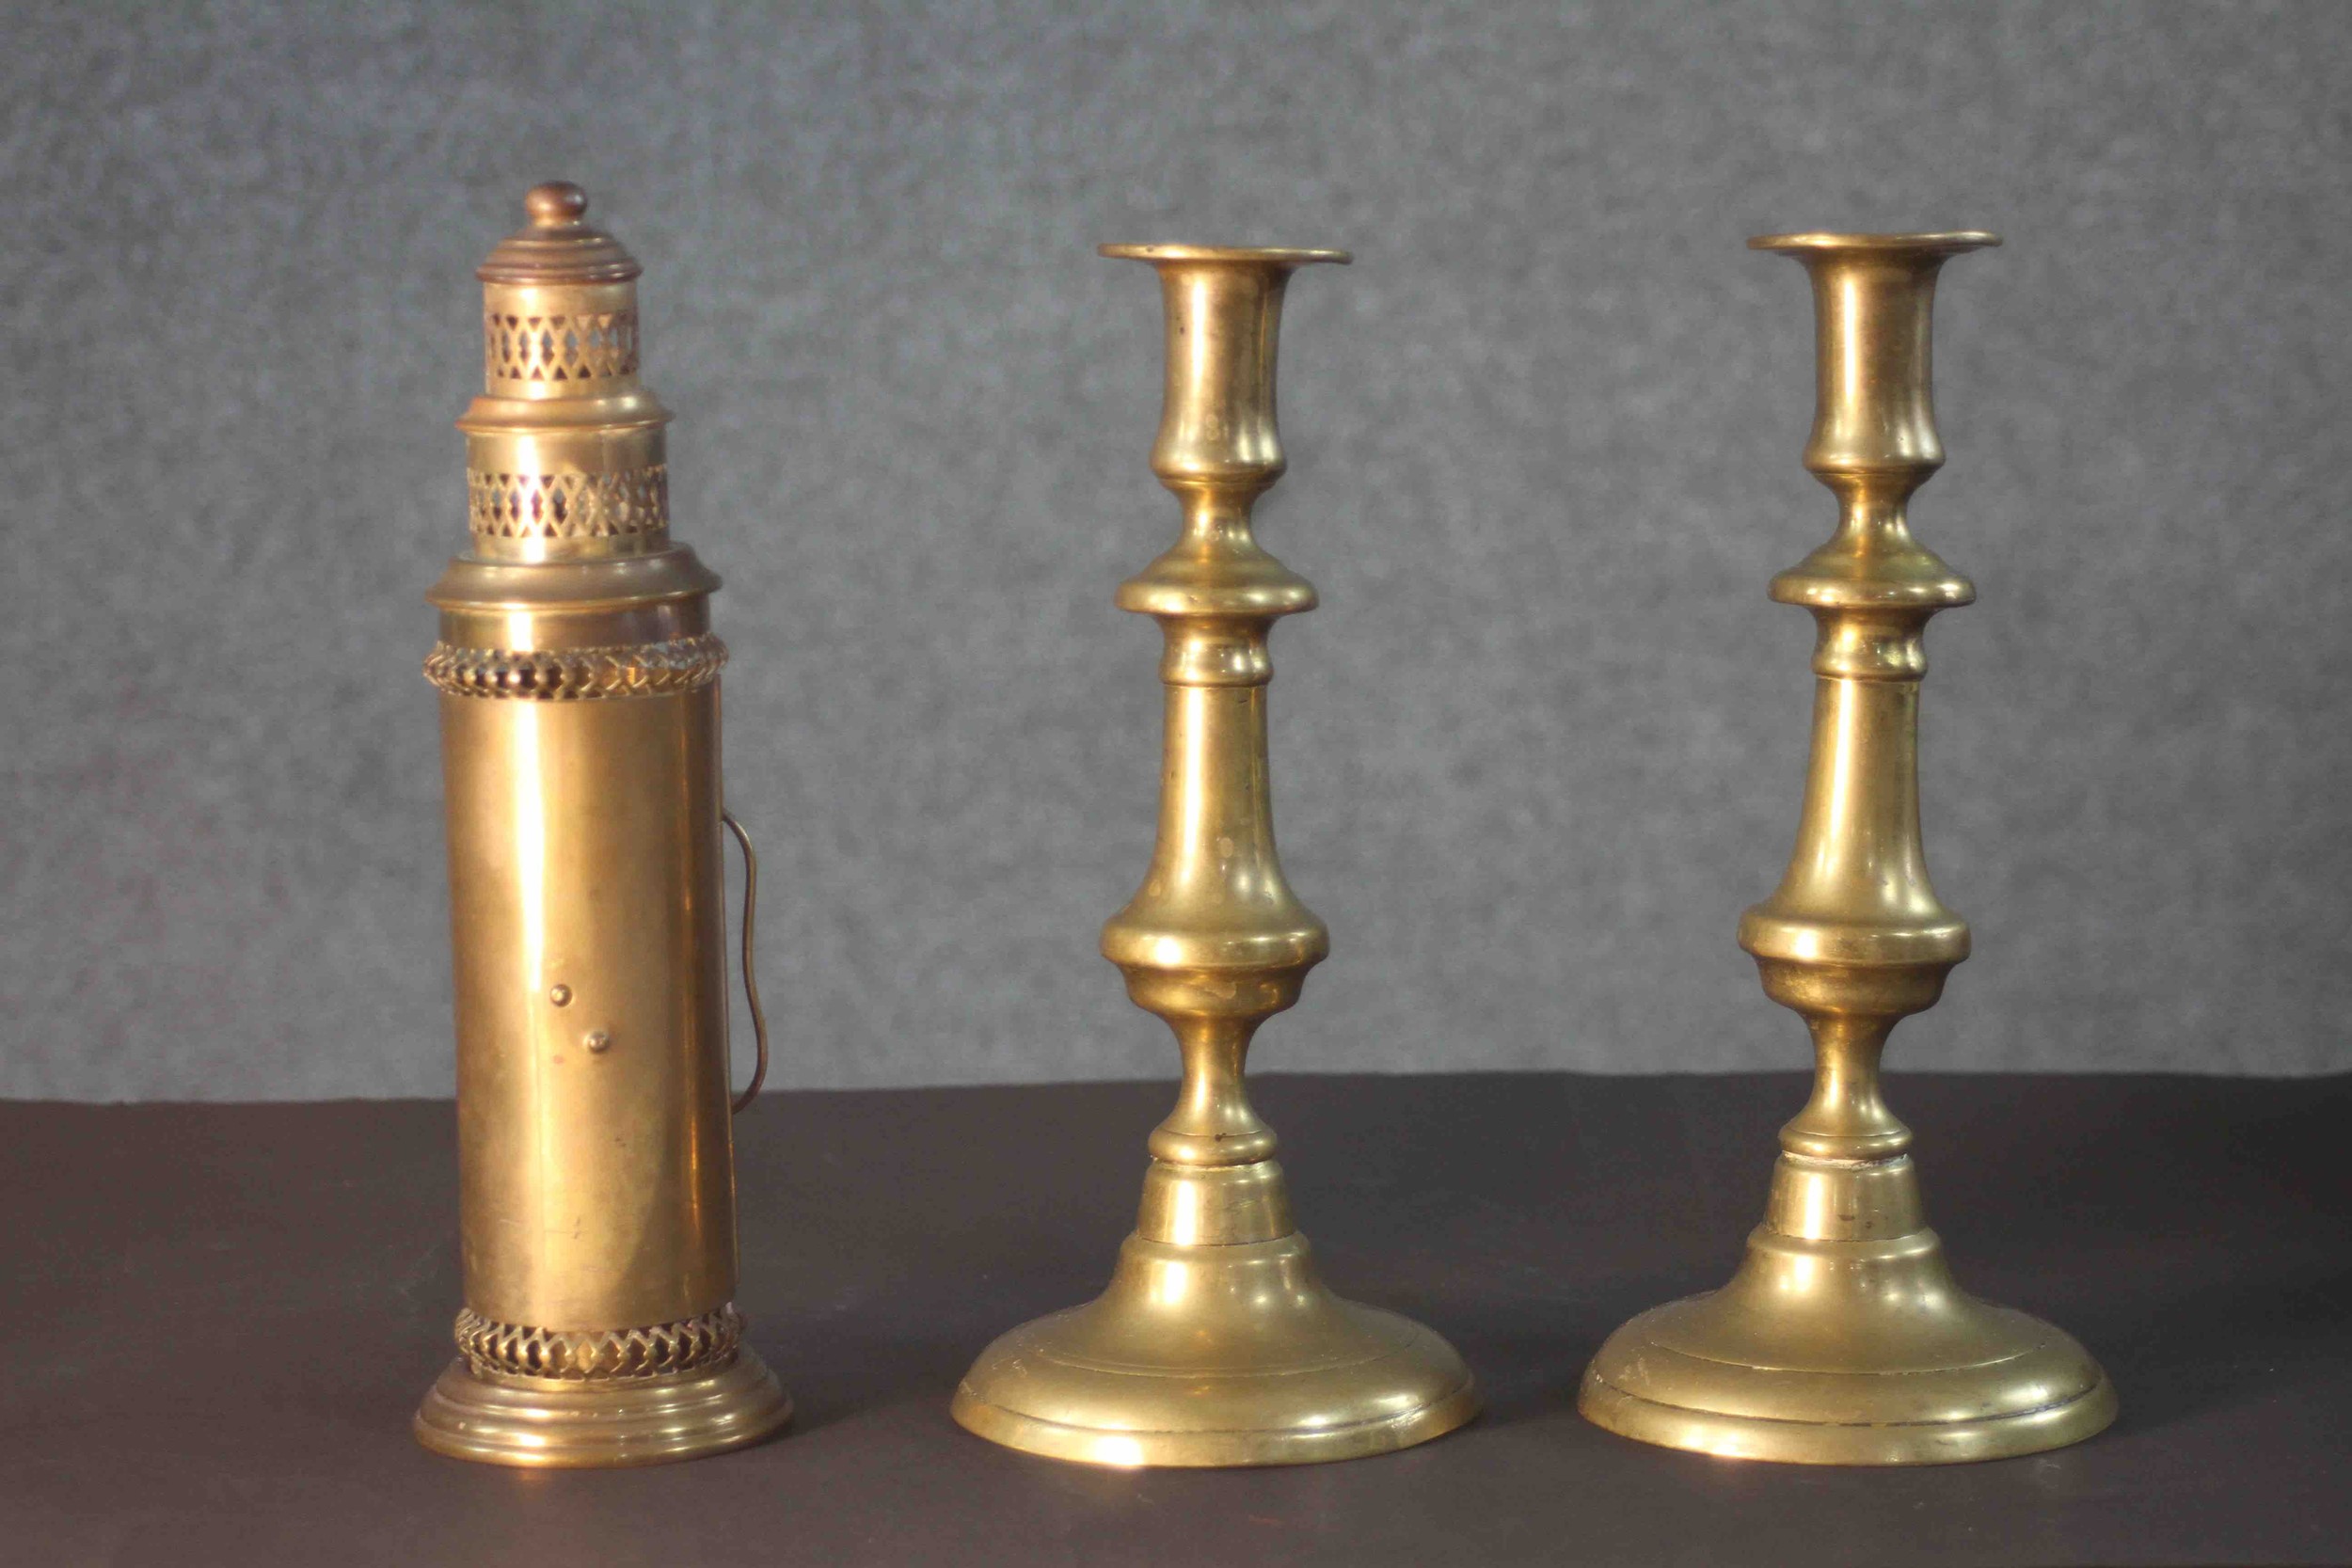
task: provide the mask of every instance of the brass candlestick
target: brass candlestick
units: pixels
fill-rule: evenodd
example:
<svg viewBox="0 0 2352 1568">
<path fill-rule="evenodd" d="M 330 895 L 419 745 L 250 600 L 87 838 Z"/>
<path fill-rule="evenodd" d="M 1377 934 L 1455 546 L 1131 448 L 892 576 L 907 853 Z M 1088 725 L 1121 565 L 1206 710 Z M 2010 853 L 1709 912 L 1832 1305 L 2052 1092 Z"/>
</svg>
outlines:
<svg viewBox="0 0 2352 1568">
<path fill-rule="evenodd" d="M 1271 1465 L 1344 1459 L 1404 1448 L 1454 1429 L 1477 1411 L 1470 1374 L 1450 1345 L 1408 1320 L 1336 1299 L 1319 1280 L 1291 1217 L 1274 1135 L 1249 1106 L 1242 1079 L 1247 1050 L 1260 1024 L 1295 1003 L 1308 970 L 1327 954 L 1327 930 L 1288 888 L 1276 854 L 1268 793 L 1265 704 L 1272 622 L 1315 606 L 1315 591 L 1255 543 L 1250 507 L 1284 470 L 1273 402 L 1279 314 L 1289 274 L 1304 264 L 1349 260 L 1334 251 L 1120 245 L 1102 254 L 1151 261 L 1160 273 L 1167 315 L 1167 383 L 1152 468 L 1184 507 L 1181 540 L 1118 592 L 1120 607 L 1157 618 L 1165 634 L 1166 747 L 1158 841 L 1140 892 L 1103 928 L 1102 952 L 1122 971 L 1132 1000 L 1168 1023 L 1184 1054 L 1177 1108 L 1152 1133 L 1140 1215 L 1106 1292 L 1093 1302 L 1013 1329 L 983 1352 L 954 1398 L 955 1418 L 980 1436 L 1032 1452 L 1104 1465 L 1191 1466 Z"/>
<path fill-rule="evenodd" d="M 2113 1387 L 2081 1346 L 2049 1324 L 1961 1293 L 1923 1217 L 1906 1129 L 1880 1100 L 1880 1053 L 1894 1023 L 1936 1003 L 1949 970 L 1970 953 L 1969 927 L 1936 899 L 1924 863 L 1916 794 L 1916 716 L 1926 622 L 1939 610 L 1971 603 L 1975 589 L 1911 535 L 1906 500 L 1943 463 L 1931 401 L 1930 340 L 1933 284 L 1946 259 L 2000 242 L 1989 233 L 1913 235 L 1787 235 L 1750 242 L 1801 260 L 1811 276 L 1817 310 L 1819 405 L 1804 465 L 1839 498 L 1842 518 L 1834 538 L 1772 583 L 1772 598 L 1810 610 L 1819 623 L 1811 762 L 1796 847 L 1778 892 L 1742 916 L 1739 942 L 1756 960 L 1767 995 L 1804 1017 L 1819 1057 L 1811 1101 L 1785 1128 L 1766 1217 L 1728 1287 L 1650 1310 L 1617 1330 L 1585 1373 L 1580 1409 L 1597 1425 L 1643 1441 L 1731 1456 L 1820 1464 L 1891 1465 L 1984 1460 L 2063 1447 L 2102 1430 L 2117 1410 Z"/>
<path fill-rule="evenodd" d="M 669 537 L 663 408 L 638 382 L 637 262 L 609 236 L 586 225 L 580 189 L 557 182 L 529 193 L 530 222 L 484 263 L 487 384 L 466 415 L 472 544 L 433 589 L 441 640 L 424 667 L 441 705 L 454 956 L 464 1307 L 455 1325 L 460 1355 L 431 1389 L 414 1424 L 422 1444 L 454 1457 L 522 1465 L 616 1465 L 682 1459 L 754 1441 L 784 1424 L 791 1404 L 740 1338 L 728 1085 L 722 821 L 751 847 L 720 802 L 718 675 L 726 652 L 709 628 L 709 595 L 720 580 Z M 768 1052 L 754 990 L 760 1067 L 735 1109 L 755 1094 Z M 744 942 L 749 990 L 751 886 L 747 877 Z"/>
</svg>

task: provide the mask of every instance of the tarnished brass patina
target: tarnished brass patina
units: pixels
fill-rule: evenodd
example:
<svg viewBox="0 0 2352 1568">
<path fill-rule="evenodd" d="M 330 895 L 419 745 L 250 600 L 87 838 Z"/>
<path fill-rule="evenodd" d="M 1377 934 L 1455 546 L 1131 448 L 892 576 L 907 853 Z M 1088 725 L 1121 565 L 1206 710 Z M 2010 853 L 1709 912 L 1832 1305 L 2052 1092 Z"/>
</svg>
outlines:
<svg viewBox="0 0 2352 1568">
<path fill-rule="evenodd" d="M 486 388 L 466 414 L 472 544 L 432 590 L 441 638 L 424 670 L 440 693 L 454 950 L 464 1305 L 455 1331 L 461 1355 L 428 1393 L 414 1426 L 426 1447 L 457 1457 L 522 1465 L 620 1465 L 687 1458 L 755 1441 L 784 1424 L 791 1407 L 774 1377 L 740 1340 L 729 1096 L 723 821 L 720 778 L 719 673 L 726 651 L 709 628 L 709 595 L 720 580 L 669 536 L 663 408 L 638 382 L 637 262 L 609 236 L 584 224 L 585 196 L 558 182 L 529 193 L 530 222 L 484 263 Z"/>
<path fill-rule="evenodd" d="M 1773 598 L 1810 610 L 1819 625 L 1811 764 L 1795 849 L 1780 889 L 1742 916 L 1739 942 L 1756 960 L 1767 995 L 1804 1018 L 1817 1048 L 1813 1097 L 1785 1128 L 1765 1221 L 1749 1238 L 1747 1259 L 1726 1288 L 1652 1309 L 1616 1331 L 1585 1373 L 1580 1408 L 1599 1426 L 1647 1442 L 1730 1456 L 1819 1464 L 1897 1465 L 1985 1460 L 2061 1447 L 2099 1432 L 2116 1413 L 2114 1388 L 2078 1343 L 2038 1319 L 1973 1300 L 1953 1284 L 1937 1235 L 1925 1226 L 1906 1129 L 1881 1101 L 1880 1054 L 1895 1022 L 1937 1002 L 1949 969 L 1969 956 L 1970 929 L 1931 890 L 1918 819 L 1916 720 L 1926 622 L 1938 610 L 1972 602 L 1974 587 L 1912 536 L 1906 501 L 1944 461 L 1931 406 L 1930 319 L 1937 272 L 1949 257 L 1999 243 L 1989 233 L 1785 235 L 1750 242 L 1802 261 L 1811 276 L 1818 319 L 1819 405 L 1804 465 L 1838 497 L 1842 517 L 1834 538 L 1772 582 Z"/>
<path fill-rule="evenodd" d="M 1327 929 L 1289 890 L 1277 856 L 1270 812 L 1266 743 L 1267 636 L 1276 618 L 1314 608 L 1315 591 L 1254 541 L 1250 508 L 1285 468 L 1274 417 L 1278 315 L 1291 272 L 1309 263 L 1349 260 L 1338 251 L 1115 245 L 1102 254 L 1153 263 L 1166 300 L 1167 381 L 1152 467 L 1184 511 L 1181 539 L 1117 594 L 1120 607 L 1157 618 L 1165 636 L 1166 739 L 1158 843 L 1139 893 L 1104 927 L 1101 951 L 1122 971 L 1132 1000 L 1168 1023 L 1183 1052 L 1183 1079 L 1175 1111 L 1152 1132 L 1139 1220 L 1101 1298 L 1014 1329 L 983 1352 L 953 1401 L 955 1418 L 980 1436 L 1032 1452 L 1108 1465 L 1256 1465 L 1338 1460 L 1397 1449 L 1450 1431 L 1476 1414 L 1477 1401 L 1462 1360 L 1435 1334 L 1398 1316 L 1336 1299 L 1320 1281 L 1292 1219 L 1273 1133 L 1249 1106 L 1242 1080 L 1247 1051 L 1261 1023 L 1295 1003 L 1308 970 L 1327 954 Z"/>
</svg>

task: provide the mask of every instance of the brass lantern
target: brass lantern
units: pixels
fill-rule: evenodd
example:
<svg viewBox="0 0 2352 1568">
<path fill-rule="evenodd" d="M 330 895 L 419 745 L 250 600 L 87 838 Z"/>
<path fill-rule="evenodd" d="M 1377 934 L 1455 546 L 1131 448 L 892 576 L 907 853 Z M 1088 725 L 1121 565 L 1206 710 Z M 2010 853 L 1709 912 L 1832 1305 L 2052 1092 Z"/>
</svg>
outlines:
<svg viewBox="0 0 2352 1568">
<path fill-rule="evenodd" d="M 550 182 L 529 192 L 529 226 L 501 244 L 478 272 L 485 287 L 485 391 L 465 414 L 471 543 L 432 590 L 440 635 L 424 671 L 440 694 L 454 956 L 464 1307 L 455 1323 L 459 1356 L 428 1393 L 414 1426 L 426 1447 L 460 1458 L 524 1465 L 619 1465 L 687 1458 L 755 1441 L 784 1425 L 791 1404 L 772 1374 L 741 1341 L 730 1116 L 723 826 L 720 760 L 719 673 L 727 654 L 708 624 L 717 578 L 669 535 L 664 433 L 670 415 L 639 383 L 638 262 L 585 217 L 579 187 Z M 734 1109 L 755 1095 L 768 1053 L 753 990 L 760 1069 Z M 744 915 L 747 990 L 752 882 Z"/>
</svg>

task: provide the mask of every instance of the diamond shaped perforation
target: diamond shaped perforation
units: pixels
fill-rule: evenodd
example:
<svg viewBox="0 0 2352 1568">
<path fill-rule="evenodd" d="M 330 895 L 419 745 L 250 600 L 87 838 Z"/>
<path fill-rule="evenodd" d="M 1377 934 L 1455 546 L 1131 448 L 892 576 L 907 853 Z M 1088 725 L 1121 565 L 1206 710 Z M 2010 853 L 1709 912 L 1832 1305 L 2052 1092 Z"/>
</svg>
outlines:
<svg viewBox="0 0 2352 1568">
<path fill-rule="evenodd" d="M 485 316 L 485 372 L 495 389 L 500 383 L 546 386 L 589 383 L 634 375 L 638 370 L 638 318 L 634 309 L 576 314 L 529 315 L 492 311 Z"/>
<path fill-rule="evenodd" d="M 478 538 L 554 540 L 611 538 L 660 532 L 669 526 L 666 465 L 653 465 L 615 473 L 514 473 L 487 470 L 469 470 L 469 526 Z"/>
</svg>

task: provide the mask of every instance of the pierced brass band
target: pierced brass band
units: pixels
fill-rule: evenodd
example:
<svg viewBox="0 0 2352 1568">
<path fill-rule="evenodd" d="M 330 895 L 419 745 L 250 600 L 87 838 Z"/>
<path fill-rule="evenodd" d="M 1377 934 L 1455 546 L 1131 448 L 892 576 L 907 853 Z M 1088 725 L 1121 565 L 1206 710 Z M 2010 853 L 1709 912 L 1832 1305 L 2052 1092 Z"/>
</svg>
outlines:
<svg viewBox="0 0 2352 1568">
<path fill-rule="evenodd" d="M 723 642 L 711 633 L 663 641 L 603 647 L 529 650 L 479 649 L 438 642 L 422 666 L 426 677 L 437 689 L 459 696 L 562 701 L 662 695 L 692 691 L 715 681 L 729 656 Z"/>
<path fill-rule="evenodd" d="M 638 372 L 638 316 L 634 309 L 581 309 L 576 306 L 570 309 L 490 310 L 485 317 L 485 377 L 491 390 L 531 395 L 542 388 L 568 390 L 581 383 L 634 377 Z M 592 291 L 567 290 L 575 297 Z M 633 292 L 623 284 L 612 292 Z"/>
<path fill-rule="evenodd" d="M 659 463 L 615 472 L 469 470 L 469 527 L 477 539 L 599 539 L 663 533 L 670 526 L 667 465 Z"/>
<path fill-rule="evenodd" d="M 456 1314 L 454 1340 L 468 1365 L 475 1373 L 567 1380 L 657 1377 L 683 1373 L 721 1364 L 738 1353 L 744 1323 L 730 1303 L 717 1310 L 681 1321 L 640 1327 L 602 1330 L 557 1330 L 497 1323 L 467 1308 Z"/>
</svg>

